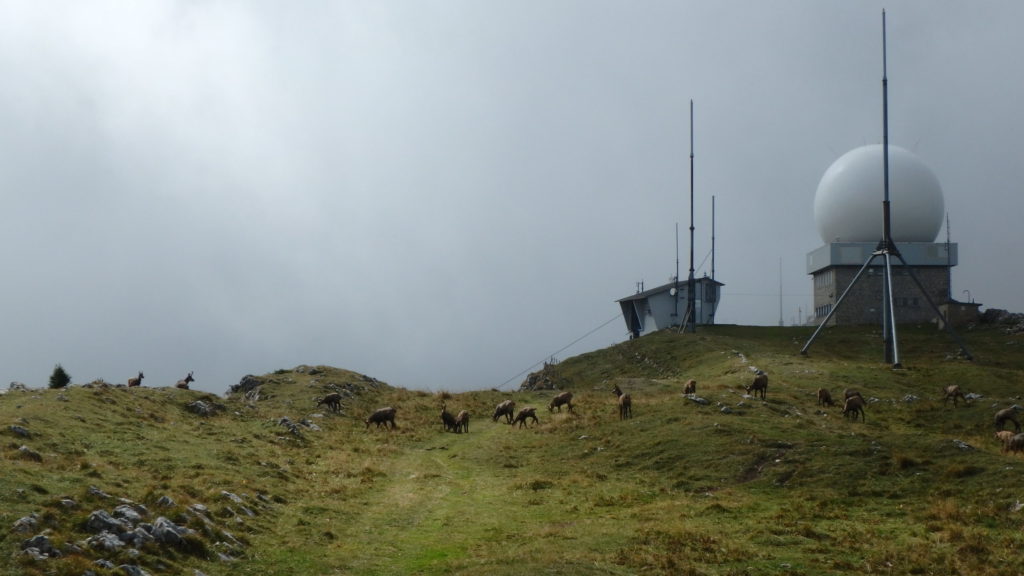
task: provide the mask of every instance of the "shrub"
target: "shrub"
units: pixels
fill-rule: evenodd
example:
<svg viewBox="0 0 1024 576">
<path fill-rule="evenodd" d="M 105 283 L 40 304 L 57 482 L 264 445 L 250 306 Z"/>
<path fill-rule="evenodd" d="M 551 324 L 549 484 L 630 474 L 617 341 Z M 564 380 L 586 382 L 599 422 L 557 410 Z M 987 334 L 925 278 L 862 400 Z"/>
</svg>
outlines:
<svg viewBox="0 0 1024 576">
<path fill-rule="evenodd" d="M 49 381 L 49 387 L 52 389 L 61 389 L 67 387 L 71 380 L 70 375 L 66 372 L 59 362 L 55 367 Z"/>
</svg>

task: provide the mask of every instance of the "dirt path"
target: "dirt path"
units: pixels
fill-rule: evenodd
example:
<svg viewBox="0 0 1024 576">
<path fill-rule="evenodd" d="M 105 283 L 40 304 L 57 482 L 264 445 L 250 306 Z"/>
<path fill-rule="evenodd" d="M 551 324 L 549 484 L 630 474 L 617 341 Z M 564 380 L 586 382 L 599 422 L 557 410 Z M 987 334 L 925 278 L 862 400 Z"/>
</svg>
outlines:
<svg viewBox="0 0 1024 576">
<path fill-rule="evenodd" d="M 346 547 L 353 557 L 348 567 L 356 573 L 397 574 L 443 573 L 442 566 L 469 561 L 479 540 L 503 536 L 502 519 L 513 506 L 508 487 L 515 482 L 514 474 L 495 474 L 490 454 L 493 447 L 508 440 L 509 427 L 487 422 L 477 425 L 469 434 L 439 434 L 418 445 L 408 446 L 399 451 L 387 463 L 382 477 L 374 479 L 374 488 L 368 491 L 359 524 L 349 536 L 351 540 Z"/>
</svg>

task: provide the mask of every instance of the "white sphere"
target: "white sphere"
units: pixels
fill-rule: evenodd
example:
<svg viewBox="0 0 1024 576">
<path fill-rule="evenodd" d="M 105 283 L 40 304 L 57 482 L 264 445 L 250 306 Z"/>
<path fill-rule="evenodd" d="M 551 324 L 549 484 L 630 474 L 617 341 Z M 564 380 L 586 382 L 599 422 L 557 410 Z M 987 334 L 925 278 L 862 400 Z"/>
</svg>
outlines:
<svg viewBox="0 0 1024 576">
<path fill-rule="evenodd" d="M 884 170 L 882 145 L 869 145 L 849 151 L 838 159 L 828 168 L 819 182 L 814 201 L 814 215 L 820 236 L 826 244 L 834 242 L 878 242 L 883 235 Z M 937 177 L 918 157 L 905 149 L 889 145 L 889 192 L 892 241 L 897 242 L 934 242 L 940 230 L 945 214 L 943 193 Z"/>
</svg>

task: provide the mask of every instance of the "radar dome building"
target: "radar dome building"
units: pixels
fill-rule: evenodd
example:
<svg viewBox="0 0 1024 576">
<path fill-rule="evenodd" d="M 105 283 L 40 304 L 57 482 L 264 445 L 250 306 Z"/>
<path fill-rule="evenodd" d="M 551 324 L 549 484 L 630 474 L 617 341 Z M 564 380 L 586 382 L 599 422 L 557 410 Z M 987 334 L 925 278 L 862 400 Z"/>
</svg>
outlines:
<svg viewBox="0 0 1024 576">
<path fill-rule="evenodd" d="M 869 145 L 849 151 L 834 162 L 821 177 L 814 199 L 814 218 L 824 245 L 807 254 L 807 269 L 813 280 L 814 322 L 821 322 L 831 312 L 858 272 L 878 249 L 883 236 L 883 208 L 884 190 L 883 145 Z M 936 242 L 945 214 L 943 191 L 937 177 L 921 159 L 905 149 L 889 145 L 889 192 L 892 238 L 900 254 L 917 277 L 933 302 L 941 308 L 954 303 L 950 296 L 950 272 L 957 263 L 957 244 Z M 831 324 L 859 324 L 880 323 L 882 316 L 885 258 L 874 258 L 830 320 Z M 893 301 L 897 323 L 918 323 L 938 320 L 934 311 L 899 259 L 894 256 L 890 260 L 892 267 Z"/>
</svg>

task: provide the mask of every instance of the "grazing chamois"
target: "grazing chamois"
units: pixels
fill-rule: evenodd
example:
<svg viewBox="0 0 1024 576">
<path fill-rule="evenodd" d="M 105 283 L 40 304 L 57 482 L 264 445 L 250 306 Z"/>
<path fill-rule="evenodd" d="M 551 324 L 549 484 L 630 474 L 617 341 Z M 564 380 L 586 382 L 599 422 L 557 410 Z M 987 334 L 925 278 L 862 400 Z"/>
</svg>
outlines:
<svg viewBox="0 0 1024 576">
<path fill-rule="evenodd" d="M 456 417 L 452 414 L 446 410 L 446 404 L 442 404 L 442 409 L 440 415 L 443 425 L 444 431 L 451 431 L 458 432 L 458 429 L 456 427 Z"/>
<path fill-rule="evenodd" d="M 862 422 L 865 421 L 865 412 L 864 410 L 865 402 L 862 396 L 858 394 L 856 394 L 846 398 L 842 413 L 845 418 L 851 414 L 855 422 L 859 413 Z"/>
<path fill-rule="evenodd" d="M 469 427 L 469 412 L 465 410 L 461 410 L 456 417 L 455 422 L 455 429 L 456 433 L 460 433 L 464 432 L 468 434 L 469 432 L 468 425 Z"/>
<path fill-rule="evenodd" d="M 1008 451 L 1010 442 L 1015 435 L 1015 433 L 1011 431 L 1007 430 L 1000 430 L 995 433 L 995 438 L 1001 442 L 1002 446 L 1002 452 L 1004 453 Z"/>
<path fill-rule="evenodd" d="M 1008 440 L 1005 446 L 1005 451 L 1016 453 L 1024 451 L 1024 434 L 1017 433 L 1012 437 Z"/>
<path fill-rule="evenodd" d="M 560 413 L 562 405 L 567 405 L 569 412 L 573 412 L 573 407 L 571 401 L 573 397 L 572 392 L 566 391 L 555 396 L 551 401 L 549 405 L 549 412 L 553 411 L 556 407 Z"/>
<path fill-rule="evenodd" d="M 754 397 L 760 396 L 762 400 L 765 400 L 768 383 L 768 376 L 763 372 L 759 371 L 750 385 L 745 387 L 746 392 Z"/>
<path fill-rule="evenodd" d="M 620 420 L 627 418 L 632 418 L 631 403 L 631 398 L 629 394 L 624 394 L 616 383 L 613 387 L 613 392 L 616 396 L 618 400 L 618 408 Z"/>
<path fill-rule="evenodd" d="M 683 393 L 687 395 L 696 393 L 696 380 L 691 379 L 685 384 Z"/>
<path fill-rule="evenodd" d="M 176 386 L 177 388 L 189 390 L 189 383 L 194 381 L 193 374 L 191 370 L 184 379 L 177 381 Z"/>
<path fill-rule="evenodd" d="M 144 377 L 143 371 L 140 371 L 137 377 L 129 378 L 127 383 L 128 387 L 134 387 L 141 386 L 142 381 Z"/>
<path fill-rule="evenodd" d="M 524 407 L 515 417 L 513 423 L 519 423 L 519 427 L 527 426 L 528 428 L 527 420 L 532 418 L 533 422 L 539 425 L 539 420 L 536 415 L 536 408 L 532 407 Z"/>
<path fill-rule="evenodd" d="M 943 388 L 944 396 L 944 406 L 947 405 L 949 400 L 952 399 L 955 409 L 957 407 L 958 399 L 962 399 L 967 402 L 965 395 L 963 394 L 959 385 L 950 385 Z"/>
<path fill-rule="evenodd" d="M 818 406 L 833 406 L 834 402 L 829 391 L 824 388 L 819 388 L 817 392 L 817 402 Z"/>
<path fill-rule="evenodd" d="M 994 419 L 996 430 L 1002 430 L 1004 425 L 1008 420 L 1014 424 L 1016 432 L 1021 432 L 1021 426 L 1016 417 L 1017 412 L 1022 408 L 1016 404 L 1010 407 L 996 412 Z"/>
<path fill-rule="evenodd" d="M 505 416 L 508 424 L 512 424 L 514 415 L 515 403 L 513 400 L 505 400 L 497 405 L 492 418 L 496 423 L 501 416 Z"/>
<path fill-rule="evenodd" d="M 331 412 L 340 412 L 342 396 L 340 393 L 334 392 L 317 399 L 316 406 L 326 405 Z"/>
<path fill-rule="evenodd" d="M 390 429 L 394 429 L 397 428 L 395 421 L 396 408 L 392 407 L 386 407 L 378 409 L 369 416 L 365 421 L 367 429 L 371 423 L 376 424 L 379 429 L 383 423 L 385 428 L 388 428 L 388 424 L 390 424 Z"/>
</svg>

